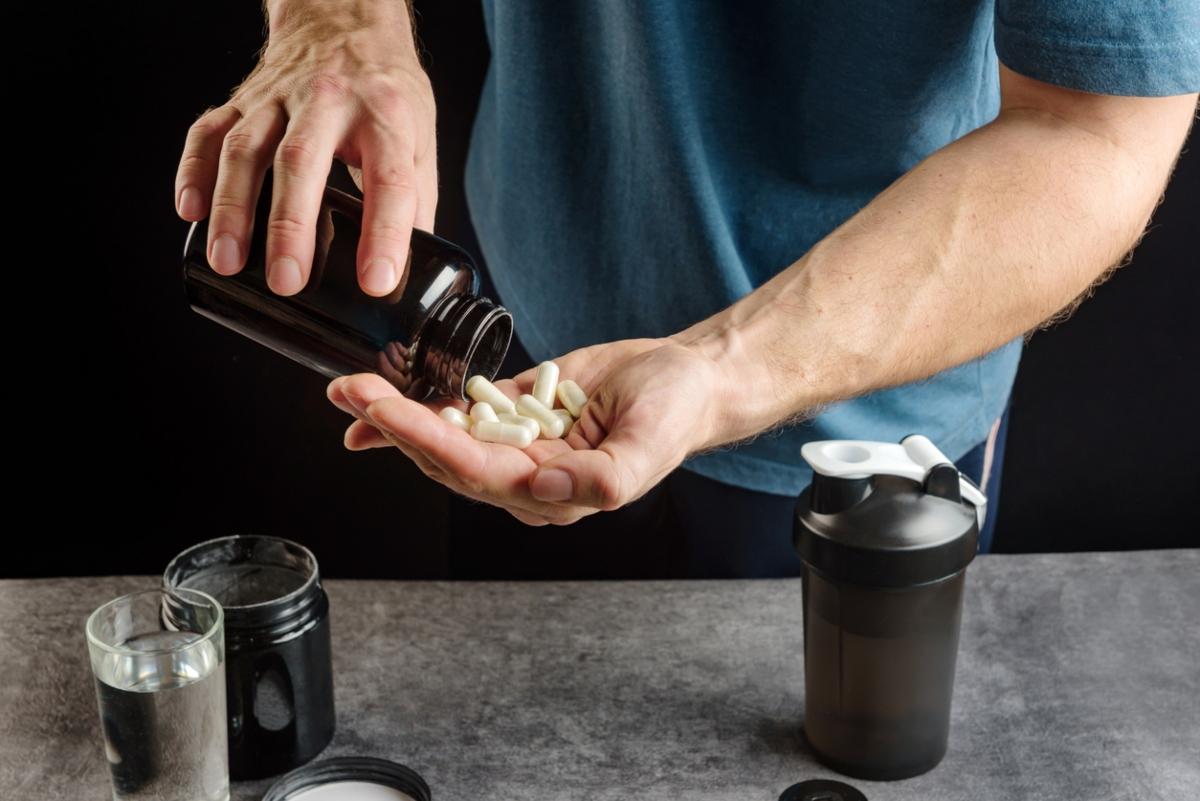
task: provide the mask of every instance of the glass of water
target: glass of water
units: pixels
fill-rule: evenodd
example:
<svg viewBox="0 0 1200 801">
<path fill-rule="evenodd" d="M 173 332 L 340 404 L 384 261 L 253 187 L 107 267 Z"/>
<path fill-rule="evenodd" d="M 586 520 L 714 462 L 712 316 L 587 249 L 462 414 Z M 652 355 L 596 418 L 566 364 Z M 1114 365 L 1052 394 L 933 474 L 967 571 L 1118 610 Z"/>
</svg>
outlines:
<svg viewBox="0 0 1200 801">
<path fill-rule="evenodd" d="M 87 620 L 86 631 L 97 692 L 104 747 L 111 771 L 114 801 L 227 801 L 229 793 L 223 626 L 223 610 L 211 596 L 193 589 L 154 589 L 120 597 L 98 608 Z"/>
</svg>

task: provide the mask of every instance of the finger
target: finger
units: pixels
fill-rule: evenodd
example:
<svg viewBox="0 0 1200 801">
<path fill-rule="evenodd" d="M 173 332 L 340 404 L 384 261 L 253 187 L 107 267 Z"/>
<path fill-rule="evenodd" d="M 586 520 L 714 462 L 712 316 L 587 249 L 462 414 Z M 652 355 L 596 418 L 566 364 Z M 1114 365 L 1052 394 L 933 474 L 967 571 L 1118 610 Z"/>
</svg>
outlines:
<svg viewBox="0 0 1200 801">
<path fill-rule="evenodd" d="M 344 436 L 344 446 L 350 451 L 359 451 L 377 448 L 392 447 L 392 443 L 375 428 L 362 420 L 355 420 L 347 429 Z"/>
<path fill-rule="evenodd" d="M 316 223 L 338 141 L 344 135 L 346 114 L 337 107 L 325 102 L 307 105 L 290 121 L 274 157 L 272 198 L 266 249 L 267 282 L 272 291 L 280 295 L 292 295 L 300 291 L 308 281 L 314 252 Z"/>
<path fill-rule="evenodd" d="M 542 501 L 573 504 L 603 510 L 614 510 L 637 499 L 675 467 L 680 460 L 661 460 L 650 450 L 637 428 L 619 427 L 607 436 L 594 448 L 581 448 L 542 462 L 530 480 L 530 491 L 533 497 Z M 576 428 L 592 419 L 591 425 L 601 428 L 592 415 L 587 414 L 576 424 Z"/>
<path fill-rule="evenodd" d="M 480 493 L 473 492 L 453 475 L 431 460 L 418 449 L 390 434 L 382 431 L 364 419 L 358 419 L 348 428 L 344 437 L 344 444 L 347 449 L 355 451 L 381 447 L 396 447 L 426 475 L 462 495 L 486 502 L 495 502 Z M 327 389 L 327 394 L 332 402 L 348 414 L 361 418 L 365 415 L 360 409 L 369 405 L 366 399 L 376 394 L 380 397 L 394 397 L 397 393 L 389 391 L 390 385 L 384 386 L 378 383 L 378 377 L 370 374 L 362 374 L 358 376 L 341 377 L 332 381 Z M 348 394 L 343 390 L 347 383 L 352 385 Z"/>
<path fill-rule="evenodd" d="M 219 160 L 223 142 L 228 132 L 240 118 L 240 112 L 235 107 L 227 105 L 206 112 L 189 129 L 175 179 L 175 202 L 177 213 L 186 221 L 198 221 L 207 216 L 218 172 Z"/>
<path fill-rule="evenodd" d="M 372 373 L 361 373 L 341 378 L 332 383 L 327 391 L 332 401 L 336 398 L 349 405 L 351 413 L 361 418 L 366 408 L 373 402 L 380 399 L 400 396 L 400 391 L 380 376 Z"/>
<path fill-rule="evenodd" d="M 570 450 L 560 441 L 539 441 L 523 452 L 509 446 L 478 442 L 467 433 L 446 424 L 426 409 L 434 424 L 429 427 L 413 426 L 411 418 L 405 420 L 406 425 L 391 417 L 401 402 L 424 409 L 422 405 L 403 398 L 392 398 L 375 402 L 366 410 L 370 420 L 392 444 L 403 451 L 429 476 L 461 495 L 505 509 L 513 514 L 522 513 L 556 525 L 568 524 L 596 510 L 585 507 L 542 503 L 530 496 L 527 478 L 534 465 L 529 456 L 542 448 L 560 448 L 562 453 Z M 434 446 L 429 434 L 442 434 L 451 445 L 449 449 Z"/>
<path fill-rule="evenodd" d="M 353 423 L 347 431 L 344 441 L 345 446 L 352 451 L 383 447 L 396 448 L 419 468 L 425 476 L 446 486 L 453 491 L 462 493 L 462 489 L 451 477 L 416 450 L 393 437 L 386 435 L 368 423 L 360 420 Z"/>
<path fill-rule="evenodd" d="M 337 391 L 357 416 L 371 423 L 385 435 L 399 440 L 403 448 L 417 451 L 452 475 L 463 476 L 458 467 L 467 469 L 466 479 L 470 483 L 480 466 L 480 452 L 486 450 L 484 444 L 473 439 L 468 433 L 449 425 L 427 406 L 403 397 L 391 384 L 374 374 L 358 374 L 347 378 L 336 387 Z M 375 407 L 383 403 L 392 403 L 385 421 L 374 418 Z M 457 458 L 449 465 L 439 455 L 457 455 L 465 451 L 476 458 Z M 449 434 L 449 442 L 442 438 Z"/>
<path fill-rule="evenodd" d="M 357 416 L 356 410 L 345 397 L 342 388 L 342 387 L 349 377 L 344 376 L 333 379 L 329 384 L 326 391 L 327 397 L 334 406 L 340 410 L 353 416 Z"/>
<path fill-rule="evenodd" d="M 395 134 L 365 133 L 361 144 L 363 193 L 363 222 L 357 257 L 360 287 L 369 295 L 383 296 L 394 290 L 407 263 L 412 230 L 418 206 L 417 187 L 411 147 Z"/>
<path fill-rule="evenodd" d="M 355 399 L 353 403 L 341 392 L 341 387 L 350 377 L 343 377 L 332 382 L 327 393 L 339 408 L 358 418 L 347 430 L 344 436 L 344 445 L 348 450 L 357 451 L 382 447 L 396 447 L 427 476 L 459 492 L 459 487 L 452 477 L 428 459 L 418 450 L 394 437 L 382 432 L 368 421 L 361 419 L 364 415 L 357 407 L 366 406 L 356 393 L 351 394 Z"/>
<path fill-rule="evenodd" d="M 353 416 L 361 417 L 361 412 L 346 397 L 343 390 L 344 383 L 352 376 L 344 376 L 334 379 L 327 387 L 326 394 L 331 403 L 340 410 Z M 468 410 L 468 404 L 460 400 L 447 398 L 427 403 L 436 413 L 446 406 L 452 406 L 464 412 Z M 361 374 L 372 377 L 365 380 L 373 380 L 375 374 Z M 363 401 L 359 401 L 363 408 L 369 404 Z M 395 387 L 391 382 L 387 382 L 391 386 Z"/>
<path fill-rule="evenodd" d="M 418 451 L 469 486 L 479 488 L 487 482 L 487 468 L 490 457 L 490 448 L 508 447 L 479 442 L 472 438 L 469 433 L 447 423 L 429 408 L 403 397 L 386 397 L 371 402 L 362 410 L 367 419 L 386 434 L 393 436 Z M 355 401 L 352 391 L 348 389 L 348 397 Z M 515 455 L 521 452 L 512 449 Z"/>
<path fill-rule="evenodd" d="M 594 449 L 599 447 L 605 441 L 608 432 L 600 423 L 591 409 L 586 407 L 583 414 L 572 427 L 567 437 L 568 444 L 573 448 L 587 448 Z"/>
<path fill-rule="evenodd" d="M 570 452 L 569 446 L 560 440 L 539 440 L 524 451 L 502 445 L 479 442 L 468 433 L 446 423 L 429 407 L 406 398 L 379 377 L 368 373 L 349 377 L 338 385 L 338 389 L 357 413 L 418 465 L 426 474 L 460 494 L 508 509 L 518 508 L 554 522 L 570 522 L 588 511 L 584 509 L 539 502 L 529 494 L 528 478 L 537 458 L 552 458 L 554 454 Z"/>
<path fill-rule="evenodd" d="M 455 493 L 480 502 L 495 504 L 494 500 L 487 497 L 481 493 L 472 491 L 456 478 L 426 457 L 423 453 L 389 433 L 381 432 L 391 445 L 398 449 L 405 455 L 428 477 L 442 484 Z"/>
<path fill-rule="evenodd" d="M 223 139 L 213 196 L 207 243 L 209 263 L 218 274 L 231 275 L 240 271 L 245 264 L 257 200 L 271 156 L 283 132 L 284 120 L 281 109 L 267 107 L 237 122 Z"/>
<path fill-rule="evenodd" d="M 433 232 L 435 224 L 436 210 L 438 199 L 438 186 L 436 158 L 427 158 L 424 163 L 418 161 L 416 170 L 418 190 L 417 195 L 417 203 L 414 223 L 415 227 L 427 232 Z"/>
<path fill-rule="evenodd" d="M 544 527 L 550 522 L 544 517 L 518 509 L 510 508 L 505 511 L 507 511 L 522 524 L 533 527 Z"/>
</svg>

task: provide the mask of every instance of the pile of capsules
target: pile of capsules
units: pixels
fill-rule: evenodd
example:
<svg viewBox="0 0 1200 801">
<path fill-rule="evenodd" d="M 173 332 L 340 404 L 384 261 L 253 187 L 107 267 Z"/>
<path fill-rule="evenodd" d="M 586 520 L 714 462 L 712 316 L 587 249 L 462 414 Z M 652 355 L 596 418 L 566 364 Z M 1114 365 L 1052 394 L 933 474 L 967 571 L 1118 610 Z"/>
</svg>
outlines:
<svg viewBox="0 0 1200 801">
<path fill-rule="evenodd" d="M 553 361 L 539 364 L 531 394 L 523 394 L 514 402 L 482 375 L 472 376 L 465 385 L 466 392 L 474 401 L 467 414 L 454 407 L 445 407 L 439 414 L 445 421 L 469 433 L 479 441 L 509 445 L 522 449 L 529 447 L 536 438 L 554 439 L 566 436 L 588 400 L 586 395 L 576 382 L 568 379 L 559 382 L 559 368 Z M 554 408 L 556 398 L 564 408 Z"/>
</svg>

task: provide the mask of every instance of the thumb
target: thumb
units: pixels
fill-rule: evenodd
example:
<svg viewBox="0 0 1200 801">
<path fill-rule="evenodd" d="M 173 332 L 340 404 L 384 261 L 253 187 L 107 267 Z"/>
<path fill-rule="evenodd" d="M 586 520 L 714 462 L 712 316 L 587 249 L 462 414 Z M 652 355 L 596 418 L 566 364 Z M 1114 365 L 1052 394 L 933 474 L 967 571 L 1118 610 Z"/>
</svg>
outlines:
<svg viewBox="0 0 1200 801">
<path fill-rule="evenodd" d="M 541 463 L 530 479 L 530 492 L 537 499 L 545 502 L 568 503 L 608 511 L 617 509 L 640 496 L 648 483 L 640 468 L 644 460 L 642 449 L 633 443 L 626 443 L 610 437 L 596 449 L 573 450 Z"/>
</svg>

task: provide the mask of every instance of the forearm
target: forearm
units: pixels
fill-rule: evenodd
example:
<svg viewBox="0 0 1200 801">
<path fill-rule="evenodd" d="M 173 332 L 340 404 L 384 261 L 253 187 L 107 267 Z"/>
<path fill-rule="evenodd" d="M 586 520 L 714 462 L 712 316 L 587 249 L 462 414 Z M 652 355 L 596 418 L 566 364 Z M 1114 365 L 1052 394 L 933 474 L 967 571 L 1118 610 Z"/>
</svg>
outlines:
<svg viewBox="0 0 1200 801">
<path fill-rule="evenodd" d="M 1175 106 L 1166 116 L 1183 121 L 1164 134 L 1130 133 L 1126 119 L 1110 129 L 1103 116 L 1084 126 L 1035 109 L 1009 108 L 994 122 L 937 152 L 903 177 L 784 272 L 724 312 L 676 336 L 720 364 L 732 396 L 719 403 L 707 447 L 741 439 L 830 402 L 922 378 L 975 358 L 1036 327 L 1082 294 L 1135 244 L 1160 196 L 1194 107 L 1195 97 L 1153 100 Z"/>
</svg>

